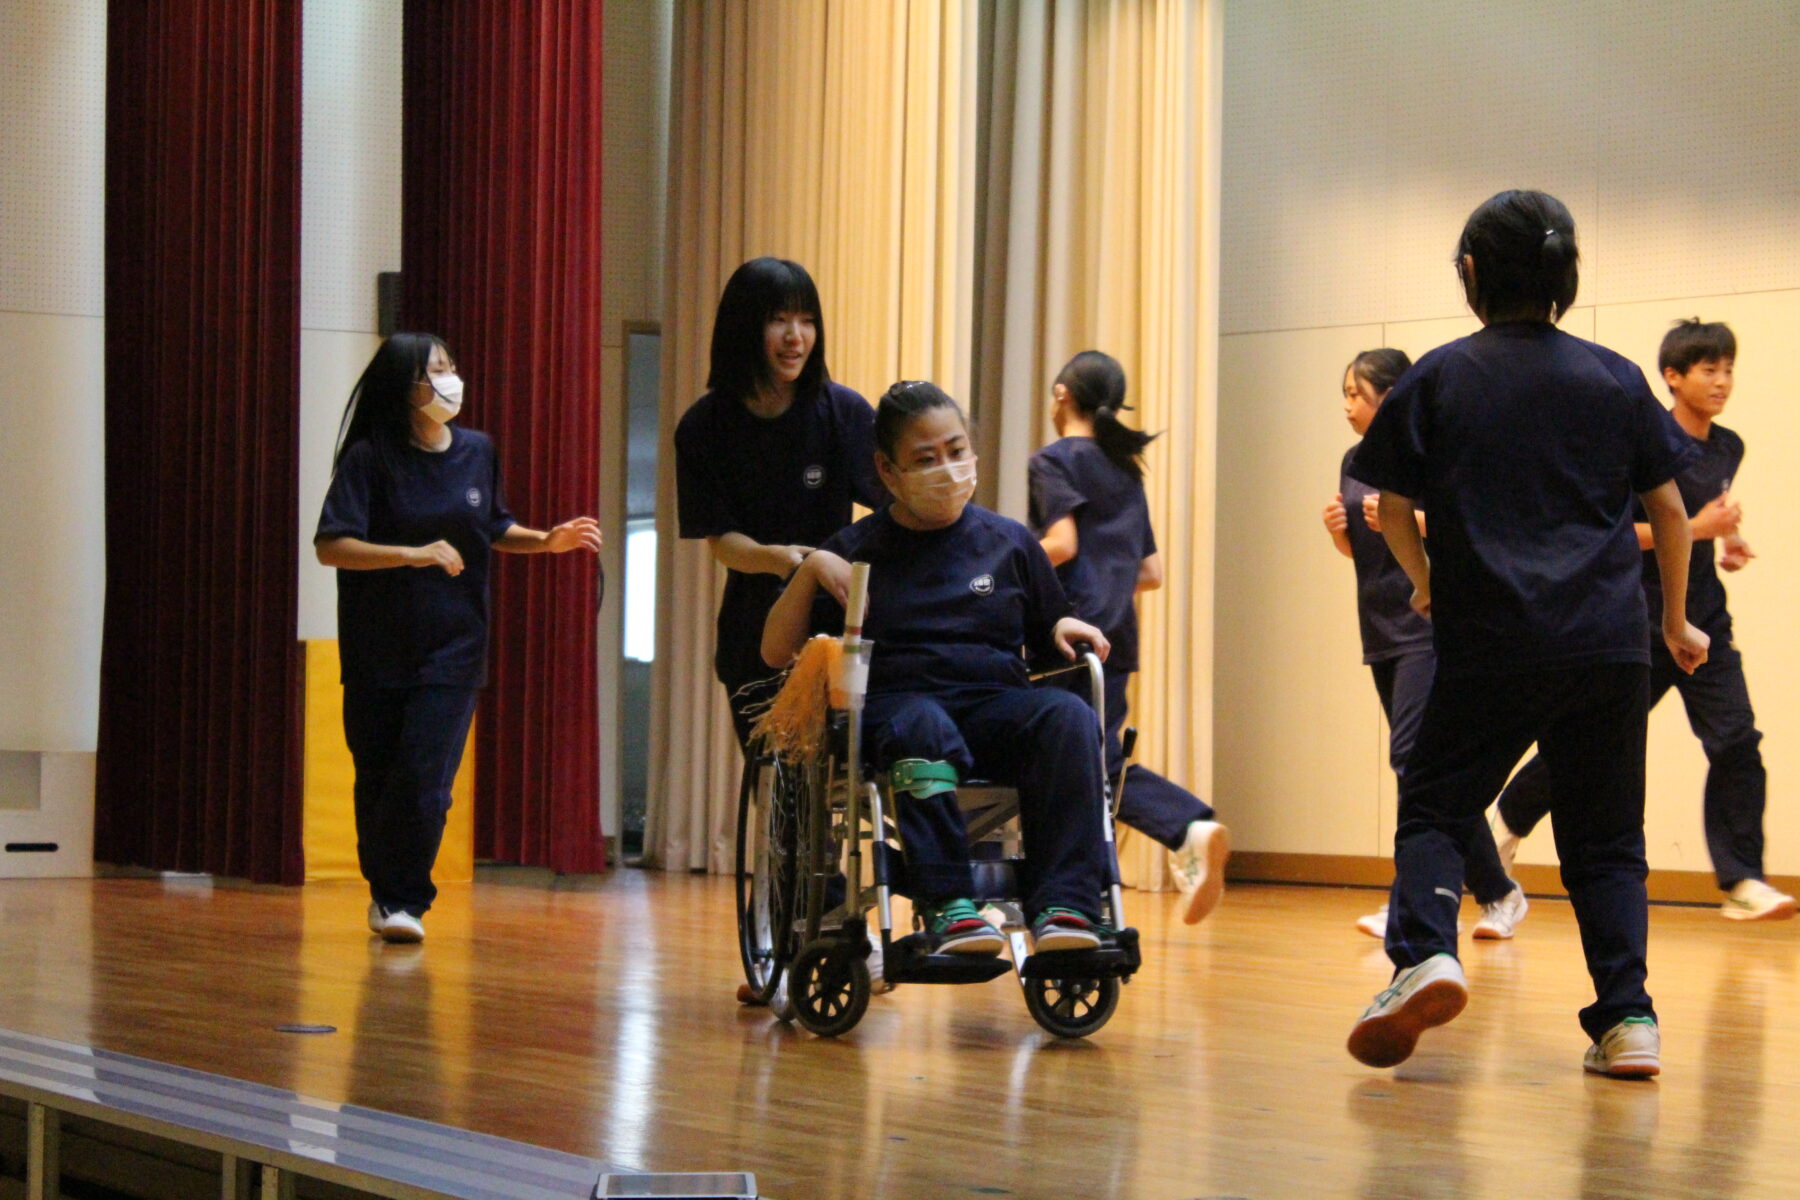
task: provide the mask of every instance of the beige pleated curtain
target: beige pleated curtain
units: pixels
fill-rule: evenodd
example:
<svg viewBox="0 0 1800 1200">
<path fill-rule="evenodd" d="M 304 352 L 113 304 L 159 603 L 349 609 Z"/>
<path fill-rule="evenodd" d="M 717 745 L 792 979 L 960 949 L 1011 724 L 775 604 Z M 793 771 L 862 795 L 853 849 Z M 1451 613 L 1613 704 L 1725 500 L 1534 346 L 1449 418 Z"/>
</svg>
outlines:
<svg viewBox="0 0 1800 1200">
<path fill-rule="evenodd" d="M 746 258 L 768 252 L 806 262 L 822 289 L 833 375 L 873 398 L 897 377 L 932 377 L 968 403 L 977 424 L 984 502 L 1023 520 L 1028 456 L 1048 440 L 1049 384 L 1056 369 L 1079 349 L 1104 348 L 1123 362 L 1142 426 L 1164 433 L 1149 451 L 1148 496 L 1167 571 L 1166 587 L 1140 601 L 1143 654 L 1132 707 L 1140 761 L 1204 793 L 1210 784 L 1217 219 L 1218 5 L 1215 0 L 842 0 L 838 3 L 694 3 L 677 4 L 671 163 L 670 315 L 664 326 L 664 430 L 701 392 L 714 305 L 727 274 Z M 723 578 L 701 544 L 675 542 L 672 450 L 666 444 L 659 504 L 661 588 L 647 852 L 665 867 L 730 871 L 739 763 L 720 687 L 712 676 L 713 622 Z M 1127 835 L 1120 851 L 1127 882 L 1154 889 L 1167 881 L 1161 847 Z"/>
</svg>

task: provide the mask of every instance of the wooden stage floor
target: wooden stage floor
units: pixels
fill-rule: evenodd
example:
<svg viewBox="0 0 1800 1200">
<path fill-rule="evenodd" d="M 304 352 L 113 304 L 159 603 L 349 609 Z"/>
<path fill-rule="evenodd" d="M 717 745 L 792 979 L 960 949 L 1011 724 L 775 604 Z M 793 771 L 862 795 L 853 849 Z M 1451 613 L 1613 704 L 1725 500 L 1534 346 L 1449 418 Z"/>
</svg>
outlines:
<svg viewBox="0 0 1800 1200">
<path fill-rule="evenodd" d="M 1730 924 L 1706 908 L 1654 909 L 1651 984 L 1663 1017 L 1665 1075 L 1652 1084 L 1585 1077 L 1574 1010 L 1590 996 L 1567 904 L 1537 901 L 1515 942 L 1464 944 L 1474 999 L 1397 1072 L 1363 1069 L 1341 1049 L 1350 1024 L 1389 973 L 1378 946 L 1350 926 L 1380 898 L 1367 890 L 1238 886 L 1203 927 L 1179 925 L 1170 896 L 1127 894 L 1147 959 L 1110 1025 L 1088 1043 L 1060 1043 L 1037 1029 L 1010 980 L 963 988 L 908 987 L 874 1000 L 860 1028 L 839 1042 L 819 1041 L 737 1004 L 731 894 L 726 880 L 622 871 L 584 892 L 495 883 L 446 888 L 423 947 L 385 947 L 367 933 L 360 885 L 234 890 L 154 881 L 0 881 L 0 1026 L 116 1050 L 655 1170 L 752 1169 L 770 1197 L 1246 1197 L 1766 1197 L 1799 1195 L 1800 923 Z M 335 1024 L 334 1036 L 278 1034 L 285 1021 Z"/>
</svg>

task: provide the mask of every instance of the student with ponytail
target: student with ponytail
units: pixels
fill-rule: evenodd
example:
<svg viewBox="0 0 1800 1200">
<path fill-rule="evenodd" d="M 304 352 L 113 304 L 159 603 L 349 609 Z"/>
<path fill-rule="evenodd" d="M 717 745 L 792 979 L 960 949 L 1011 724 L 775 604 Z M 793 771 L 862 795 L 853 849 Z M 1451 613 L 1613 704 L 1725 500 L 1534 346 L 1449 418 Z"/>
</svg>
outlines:
<svg viewBox="0 0 1800 1200">
<path fill-rule="evenodd" d="M 1076 355 L 1060 372 L 1053 386 L 1053 420 L 1060 439 L 1036 453 L 1030 461 L 1030 521 L 1078 615 L 1102 629 L 1113 646 L 1105 666 L 1106 772 L 1123 791 L 1118 820 L 1161 842 L 1175 854 L 1174 869 L 1184 897 L 1183 917 L 1190 924 L 1202 920 L 1220 900 L 1229 831 L 1215 820 L 1213 810 L 1189 791 L 1137 764 L 1124 771 L 1120 733 L 1127 713 L 1126 688 L 1139 663 L 1135 594 L 1161 587 L 1163 574 L 1145 499 L 1141 455 L 1154 436 L 1124 425 L 1116 414 L 1125 409 L 1126 377 L 1116 359 L 1092 349 Z"/>
</svg>

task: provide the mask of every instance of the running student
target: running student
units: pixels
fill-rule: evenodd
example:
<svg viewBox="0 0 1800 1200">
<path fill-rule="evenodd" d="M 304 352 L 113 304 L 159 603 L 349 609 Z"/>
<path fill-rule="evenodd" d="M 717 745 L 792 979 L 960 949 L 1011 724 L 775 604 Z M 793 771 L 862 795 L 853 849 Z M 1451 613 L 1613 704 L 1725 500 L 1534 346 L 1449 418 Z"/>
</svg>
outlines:
<svg viewBox="0 0 1800 1200">
<path fill-rule="evenodd" d="M 1796 900 L 1764 882 L 1763 859 L 1766 776 L 1740 654 L 1734 643 L 1725 590 L 1716 570 L 1738 571 L 1754 556 L 1739 532 L 1741 509 L 1730 495 L 1744 456 L 1744 442 L 1735 432 L 1715 422 L 1731 395 L 1737 346 L 1734 333 L 1724 323 L 1701 323 L 1698 318 L 1678 322 L 1662 339 L 1658 364 L 1672 397 L 1674 421 L 1698 444 L 1701 456 L 1676 476 L 1694 545 L 1688 576 L 1687 612 L 1712 641 L 1708 660 L 1690 675 L 1678 669 L 1664 645 L 1651 641 L 1650 707 L 1674 687 L 1710 763 L 1702 801 L 1706 838 L 1718 885 L 1725 893 L 1721 915 L 1735 920 L 1786 919 L 1795 915 Z M 1507 858 L 1550 810 L 1549 773 L 1541 758 L 1535 758 L 1518 773 L 1501 796 L 1502 848 Z M 1644 560 L 1643 587 L 1652 618 L 1660 613 L 1662 589 L 1648 522 L 1640 509 L 1636 529 Z"/>
<path fill-rule="evenodd" d="M 1431 622 L 1411 607 L 1412 585 L 1382 537 L 1377 492 L 1351 476 L 1351 464 L 1357 448 L 1353 445 L 1343 456 L 1338 491 L 1323 511 L 1324 524 L 1338 550 L 1353 561 L 1357 587 L 1357 606 L 1365 664 L 1369 666 L 1381 705 L 1389 723 L 1389 761 L 1397 779 L 1403 776 L 1436 669 Z M 1465 881 L 1483 912 L 1472 933 L 1478 939 L 1510 939 L 1529 908 L 1524 891 L 1510 878 L 1495 847 L 1495 840 L 1486 825 L 1470 842 Z M 1346 369 L 1342 384 L 1344 416 L 1359 438 L 1364 435 L 1385 397 L 1412 363 L 1402 350 L 1385 348 L 1361 352 Z M 1387 904 L 1356 922 L 1356 928 L 1374 937 L 1385 937 L 1388 919 Z"/>
<path fill-rule="evenodd" d="M 1573 221 L 1563 204 L 1544 193 L 1508 190 L 1480 205 L 1466 222 L 1454 259 L 1469 303 L 1484 329 L 1430 352 L 1402 378 L 1381 407 L 1352 462 L 1352 474 L 1382 492 L 1378 505 L 1384 537 L 1415 588 L 1413 607 L 1432 618 L 1438 669 L 1400 789 L 1387 944 L 1396 974 L 1353 1027 L 1347 1049 L 1368 1066 L 1391 1066 L 1408 1058 L 1423 1030 L 1455 1018 L 1468 998 L 1455 940 L 1459 888 L 1484 810 L 1534 740 L 1550 767 L 1557 848 L 1597 998 L 1579 1016 L 1589 1039 L 1584 1069 L 1618 1077 L 1659 1073 L 1659 1034 L 1646 980 L 1647 909 L 1643 825 L 1645 731 L 1649 685 L 1648 631 L 1631 497 L 1639 496 L 1652 529 L 1663 588 L 1662 634 L 1675 665 L 1689 673 L 1706 660 L 1707 636 L 1684 619 L 1690 535 L 1675 476 L 1695 455 L 1694 445 L 1656 401 L 1640 371 L 1622 356 L 1554 328 L 1577 294 L 1578 260 Z M 1430 559 L 1416 521 L 1419 507 L 1430 513 Z"/>
<path fill-rule="evenodd" d="M 314 543 L 318 562 L 337 569 L 338 622 L 346 739 L 354 765 L 354 804 L 359 866 L 370 888 L 369 929 L 391 943 L 423 940 L 422 919 L 437 895 L 431 876 L 479 688 L 487 681 L 490 549 L 522 553 L 599 551 L 602 537 L 594 517 L 578 517 L 544 532 L 525 528 L 508 511 L 493 443 L 482 433 L 453 425 L 464 404 L 464 387 L 444 342 L 425 333 L 395 333 L 379 347 L 351 394 Z"/>
<path fill-rule="evenodd" d="M 725 688 L 740 746 L 748 739 L 754 706 L 772 696 L 775 673 L 761 662 L 760 643 L 765 617 L 805 555 L 850 521 L 854 501 L 877 508 L 888 501 L 873 468 L 873 411 L 864 397 L 830 379 L 826 363 L 825 324 L 816 286 L 804 267 L 791 261 L 765 257 L 747 261 L 734 272 L 721 295 L 712 335 L 708 391 L 685 412 L 674 434 L 680 537 L 704 539 L 729 574 L 717 618 L 714 672 Z"/>
<path fill-rule="evenodd" d="M 974 902 L 969 846 L 954 788 L 973 774 L 1018 787 L 1025 855 L 1033 882 L 1025 907 L 1037 951 L 1094 948 L 1102 939 L 1098 919 L 1106 876 L 1100 732 L 1093 708 L 1068 689 L 1030 686 L 1022 648 L 1074 658 L 1076 643 L 1089 641 L 1104 660 L 1109 647 L 1103 632 L 1075 618 L 1045 554 L 1025 526 L 971 503 L 977 470 L 963 415 L 953 399 L 928 382 L 901 382 L 884 394 L 876 414 L 877 467 L 895 502 L 835 535 L 804 560 L 768 618 L 761 649 L 770 667 L 788 665 L 812 632 L 840 632 L 852 561 L 871 564 L 864 635 L 874 642 L 864 720 L 870 764 L 904 794 L 896 806 L 905 849 L 904 887 L 938 952 L 993 956 L 1005 946 L 1004 936 L 981 916 Z"/>
<path fill-rule="evenodd" d="M 1125 373 L 1113 357 L 1091 349 L 1073 357 L 1054 382 L 1052 419 L 1060 439 L 1035 453 L 1029 463 L 1030 521 L 1075 611 L 1102 629 L 1113 647 L 1104 667 L 1106 774 L 1123 788 L 1116 819 L 1163 843 L 1174 854 L 1173 869 L 1183 897 L 1183 920 L 1194 925 L 1212 911 L 1222 895 L 1230 835 L 1209 806 L 1186 789 L 1135 763 L 1120 777 L 1124 756 L 1120 735 L 1127 713 L 1127 687 L 1139 661 L 1135 594 L 1161 587 L 1164 576 L 1144 494 L 1142 452 L 1154 436 L 1125 426 L 1115 414 L 1127 408 Z"/>
</svg>

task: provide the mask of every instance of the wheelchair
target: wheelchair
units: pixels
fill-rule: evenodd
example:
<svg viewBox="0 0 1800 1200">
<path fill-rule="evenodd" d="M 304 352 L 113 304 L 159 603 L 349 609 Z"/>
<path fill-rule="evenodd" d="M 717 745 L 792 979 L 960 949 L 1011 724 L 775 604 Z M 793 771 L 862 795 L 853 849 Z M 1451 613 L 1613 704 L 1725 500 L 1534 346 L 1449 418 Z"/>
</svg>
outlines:
<svg viewBox="0 0 1800 1200">
<path fill-rule="evenodd" d="M 976 904 L 995 917 L 1009 945 L 1010 958 L 933 953 L 929 933 L 894 930 L 891 899 L 902 858 L 894 795 L 862 762 L 862 688 L 872 642 L 845 651 L 846 705 L 830 710 L 826 754 L 798 762 L 768 753 L 747 760 L 740 791 L 736 851 L 736 896 L 740 951 L 746 982 L 737 992 L 740 1003 L 769 1006 L 776 1017 L 824 1038 L 846 1034 L 862 1019 L 872 994 L 870 912 L 874 913 L 885 985 L 982 983 L 1014 972 L 1032 1017 L 1047 1031 L 1062 1038 L 1083 1038 L 1103 1027 L 1115 1012 L 1122 987 L 1141 965 L 1138 931 L 1125 926 L 1113 824 L 1116 806 L 1111 785 L 1094 802 L 1102 806 L 1107 868 L 1100 920 L 1105 932 L 1099 948 L 1032 953 L 1021 903 L 1019 806 L 1016 791 L 973 779 L 957 788 L 971 852 Z M 1032 675 L 1034 686 L 1065 686 L 1067 675 L 1082 683 L 1103 731 L 1104 687 L 1099 658 L 1089 650 L 1075 664 Z"/>
</svg>

